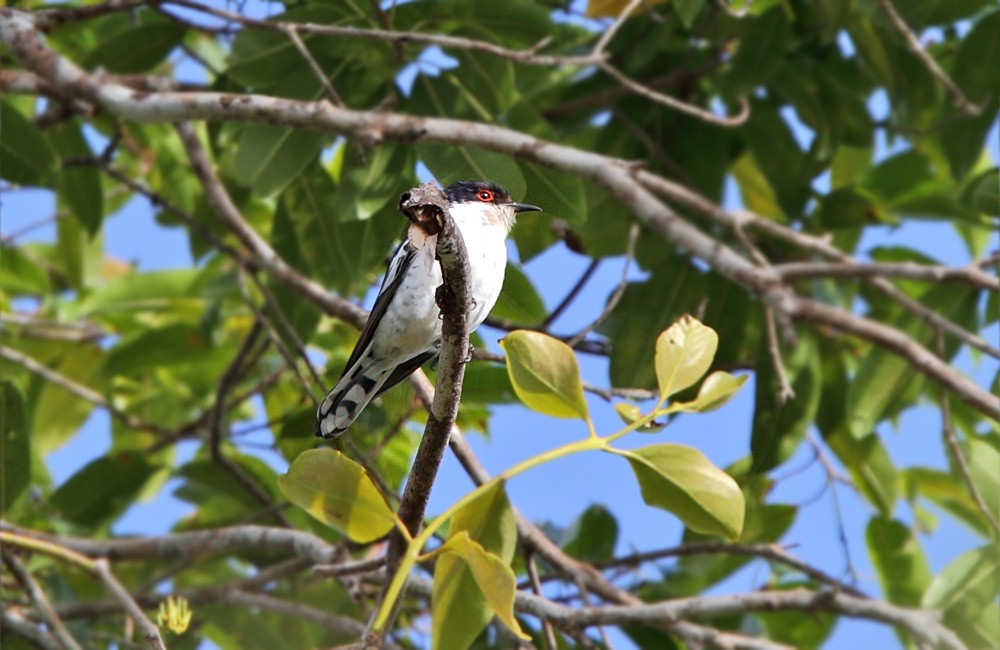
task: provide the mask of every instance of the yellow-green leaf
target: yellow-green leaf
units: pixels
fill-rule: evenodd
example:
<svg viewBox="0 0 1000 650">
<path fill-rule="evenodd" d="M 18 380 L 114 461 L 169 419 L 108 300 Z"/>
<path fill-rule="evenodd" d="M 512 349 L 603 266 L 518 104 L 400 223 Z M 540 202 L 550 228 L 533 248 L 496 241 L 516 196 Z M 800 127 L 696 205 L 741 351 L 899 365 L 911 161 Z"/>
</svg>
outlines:
<svg viewBox="0 0 1000 650">
<path fill-rule="evenodd" d="M 710 374 L 703 383 L 695 400 L 676 405 L 677 410 L 689 412 L 708 412 L 719 408 L 727 403 L 738 391 L 748 379 L 748 375 L 735 376 L 723 371 L 717 371 Z"/>
<path fill-rule="evenodd" d="M 481 590 L 473 573 L 467 564 L 452 556 L 442 556 L 435 569 L 433 590 L 434 614 L 432 625 L 432 647 L 442 650 L 463 650 L 471 645 L 493 618 L 493 609 Z M 517 536 L 516 522 L 502 482 L 497 482 L 458 511 L 450 522 L 449 537 L 464 534 L 488 552 L 497 556 L 507 565 L 512 559 L 516 548 Z"/>
<path fill-rule="evenodd" d="M 531 640 L 520 627 L 514 616 L 514 604 L 516 589 L 516 579 L 512 570 L 500 557 L 487 551 L 469 537 L 468 531 L 463 530 L 450 537 L 441 549 L 442 553 L 435 572 L 436 574 L 449 567 L 449 562 L 460 560 L 466 564 L 471 571 L 480 590 L 496 617 L 517 636 L 524 640 Z M 433 605 L 434 618 L 438 619 L 438 608 L 441 602 L 435 598 Z M 449 621 L 444 620 L 440 623 L 445 629 L 448 625 Z M 433 647 L 440 647 L 436 642 Z"/>
<path fill-rule="evenodd" d="M 511 382 L 520 400 L 533 410 L 555 417 L 588 419 L 588 412 L 582 389 L 576 357 L 571 348 L 564 343 L 539 332 L 520 330 L 509 333 L 500 343 L 507 354 L 507 367 Z"/>
<path fill-rule="evenodd" d="M 718 346 L 718 336 L 713 329 L 704 325 L 690 315 L 685 315 L 667 329 L 657 338 L 655 352 L 655 367 L 660 393 L 660 403 L 670 396 L 694 384 L 707 372 Z"/>
<path fill-rule="evenodd" d="M 691 529 L 702 534 L 724 535 L 732 539 L 738 539 L 743 528 L 745 508 L 744 497 L 735 480 L 716 466 L 700 451 L 691 447 L 674 444 L 659 444 L 634 450 L 608 449 L 613 453 L 623 456 L 629 461 L 639 482 L 644 500 L 647 504 L 667 510 L 675 514 Z"/>
<path fill-rule="evenodd" d="M 286 474 L 278 478 L 279 486 L 285 497 L 317 519 L 337 530 L 358 543 L 367 543 L 382 537 L 391 530 L 395 522 L 395 515 L 365 470 L 359 465 L 341 453 L 331 449 L 312 449 L 304 452 L 298 456 Z"/>
<path fill-rule="evenodd" d="M 626 424 L 631 425 L 638 421 L 644 417 L 639 407 L 634 404 L 625 402 L 615 403 L 615 410 L 621 418 Z M 661 430 L 665 425 L 664 422 L 651 421 L 647 424 L 640 427 L 636 430 L 643 433 L 650 433 Z"/>
</svg>

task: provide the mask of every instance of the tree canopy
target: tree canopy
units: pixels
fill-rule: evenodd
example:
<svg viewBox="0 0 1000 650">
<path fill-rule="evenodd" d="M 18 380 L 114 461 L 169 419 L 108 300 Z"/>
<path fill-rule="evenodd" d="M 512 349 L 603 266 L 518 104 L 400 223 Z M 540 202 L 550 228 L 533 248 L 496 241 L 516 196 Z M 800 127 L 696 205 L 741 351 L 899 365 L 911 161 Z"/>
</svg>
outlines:
<svg viewBox="0 0 1000 650">
<path fill-rule="evenodd" d="M 609 0 L 215 3 L 190 0 L 71 2 L 49 5 L 29 0 L 0 8 L 0 171 L 4 223 L 0 252 L 0 512 L 4 648 L 297 648 L 362 647 L 509 648 L 810 648 L 823 646 L 848 618 L 891 628 L 907 648 L 986 648 L 1000 639 L 1000 372 L 997 231 L 1000 209 L 996 135 L 1000 79 L 1000 10 L 989 0 Z M 406 228 L 399 197 L 429 178 L 497 180 L 515 198 L 544 208 L 516 225 L 503 293 L 468 359 L 460 309 L 445 310 L 442 359 L 384 395 L 332 447 L 312 436 L 317 401 L 336 380 L 368 315 L 362 307 Z M 677 539 L 650 539 L 635 553 L 618 536 L 617 501 L 593 505 L 560 526 L 528 517 L 507 484 L 577 454 L 603 454 L 620 464 L 636 497 L 684 525 Z M 842 520 L 825 563 L 799 559 L 787 533 L 818 501 L 787 503 L 773 496 L 804 452 L 821 469 L 825 495 L 851 493 L 864 505 L 860 524 Z M 493 423 L 501 405 L 542 433 L 554 420 L 572 421 L 576 437 L 490 475 L 466 438 L 525 435 Z M 184 236 L 191 261 L 152 271 L 133 261 L 157 241 L 129 242 L 130 260 L 108 253 L 110 220 L 138 205 L 155 215 L 156 237 Z M 726 463 L 671 437 L 679 423 L 697 422 L 750 390 L 753 416 L 730 424 L 726 444 L 747 452 Z M 885 436 L 918 407 L 933 417 L 943 460 L 933 467 L 894 455 Z M 107 413 L 109 445 L 57 480 L 50 455 L 85 435 L 94 412 Z M 169 495 L 186 509 L 144 537 L 127 536 L 116 526 L 136 504 Z M 457 305 L 466 304 L 462 259 L 444 213 L 434 240 Z M 474 486 L 427 502 L 443 453 L 456 457 Z M 978 540 L 932 568 L 923 545 L 937 541 L 958 525 Z M 844 568 L 843 549 L 865 547 L 877 581 L 866 584 Z M 933 238 L 906 235 L 929 225 L 962 243 L 957 256 Z M 11 212 L 31 200 L 54 207 L 39 224 Z M 591 287 L 599 267 L 616 269 L 612 290 L 595 298 Z M 754 567 L 753 587 L 732 591 L 727 579 Z M 552 274 L 561 275 L 563 300 L 542 298 Z M 581 359 L 603 361 L 602 377 L 579 372 Z"/>
</svg>

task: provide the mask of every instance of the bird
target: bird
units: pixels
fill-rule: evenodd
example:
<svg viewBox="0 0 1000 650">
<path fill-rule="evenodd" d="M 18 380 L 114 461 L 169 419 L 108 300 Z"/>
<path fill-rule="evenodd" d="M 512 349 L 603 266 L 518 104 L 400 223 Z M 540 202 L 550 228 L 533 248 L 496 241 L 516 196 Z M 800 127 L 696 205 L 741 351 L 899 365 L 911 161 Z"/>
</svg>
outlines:
<svg viewBox="0 0 1000 650">
<path fill-rule="evenodd" d="M 405 239 L 391 259 L 370 315 L 338 382 L 327 394 L 317 410 L 315 436 L 331 440 L 344 433 L 372 400 L 404 379 L 440 352 L 443 321 L 434 295 L 442 282 L 442 274 L 432 246 L 417 249 Z M 471 334 L 482 323 L 497 301 L 503 285 L 507 260 L 506 241 L 518 213 L 542 210 L 538 206 L 514 202 L 503 187 L 493 181 L 458 181 L 443 190 L 449 202 L 449 212 L 463 239 L 469 260 L 470 311 L 466 323 Z"/>
</svg>

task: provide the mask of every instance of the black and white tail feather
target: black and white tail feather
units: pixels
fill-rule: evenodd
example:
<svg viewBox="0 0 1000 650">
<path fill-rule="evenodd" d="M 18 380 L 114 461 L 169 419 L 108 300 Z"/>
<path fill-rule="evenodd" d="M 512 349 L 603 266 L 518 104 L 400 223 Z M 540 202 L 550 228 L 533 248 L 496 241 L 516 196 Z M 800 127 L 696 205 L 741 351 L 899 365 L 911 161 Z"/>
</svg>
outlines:
<svg viewBox="0 0 1000 650">
<path fill-rule="evenodd" d="M 374 357 L 372 346 L 374 335 L 399 285 L 405 277 L 416 255 L 416 250 L 405 240 L 397 250 L 391 261 L 369 318 L 337 384 L 331 389 L 318 409 L 315 435 L 329 439 L 336 438 L 352 425 L 358 416 L 371 401 L 397 384 L 437 354 L 436 350 L 424 351 L 403 363 L 395 364 Z"/>
</svg>

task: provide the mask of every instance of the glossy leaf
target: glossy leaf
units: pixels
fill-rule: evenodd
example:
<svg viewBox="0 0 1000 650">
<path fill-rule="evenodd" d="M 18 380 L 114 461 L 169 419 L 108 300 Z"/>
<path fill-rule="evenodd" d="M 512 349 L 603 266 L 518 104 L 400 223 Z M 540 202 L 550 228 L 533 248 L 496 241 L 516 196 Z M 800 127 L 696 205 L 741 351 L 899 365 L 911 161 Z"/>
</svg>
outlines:
<svg viewBox="0 0 1000 650">
<path fill-rule="evenodd" d="M 435 647 L 467 648 L 494 617 L 494 611 L 470 565 L 456 555 L 442 554 L 438 558 L 435 570 L 433 591 L 434 613 L 432 632 Z M 505 566 L 509 565 L 516 549 L 517 531 L 513 513 L 508 502 L 503 483 L 498 483 L 456 513 L 449 525 L 449 539 L 455 536 L 463 535 L 499 560 Z"/>
<path fill-rule="evenodd" d="M 387 534 L 395 524 L 395 515 L 371 479 L 362 467 L 341 453 L 330 449 L 316 449 L 304 452 L 293 462 L 287 474 L 278 477 L 278 484 L 284 496 L 315 518 L 337 530 L 357 543 L 369 543 Z"/>
<path fill-rule="evenodd" d="M 743 495 L 736 483 L 730 476 L 718 468 L 697 449 L 677 444 L 661 444 L 633 450 L 609 450 L 628 459 L 639 482 L 645 502 L 673 513 L 692 529 L 701 533 L 722 535 L 737 540 L 743 528 L 745 507 Z"/>
<path fill-rule="evenodd" d="M 686 315 L 668 328 L 657 338 L 655 350 L 655 365 L 661 403 L 672 395 L 691 386 L 704 376 L 711 364 L 718 346 L 718 336 L 714 330 L 704 325 L 690 315 Z"/>
<path fill-rule="evenodd" d="M 542 333 L 520 330 L 509 334 L 500 342 L 507 355 L 507 368 L 515 391 L 521 401 L 534 410 L 552 417 L 589 419 L 588 410 L 584 396 L 575 354 L 568 345 Z"/>
<path fill-rule="evenodd" d="M 675 409 L 687 412 L 698 412 L 703 413 L 712 411 L 722 407 L 731 400 L 747 380 L 749 375 L 734 376 L 724 371 L 715 371 L 708 375 L 700 387 L 697 398 L 690 402 L 679 403 L 672 405 Z"/>
<path fill-rule="evenodd" d="M 620 402 L 615 404 L 615 409 L 620 418 L 628 425 L 635 423 L 645 417 L 638 405 L 626 402 Z M 638 427 L 637 431 L 643 433 L 652 433 L 661 430 L 666 424 L 666 422 L 653 420 L 648 424 Z"/>
<path fill-rule="evenodd" d="M 465 564 L 471 572 L 480 591 L 499 620 L 518 637 L 530 641 L 530 637 L 523 632 L 515 618 L 513 608 L 516 590 L 516 580 L 513 572 L 508 565 L 496 555 L 487 551 L 480 545 L 471 539 L 468 532 L 463 530 L 449 538 L 442 547 L 443 556 L 453 555 Z M 452 645 L 450 639 L 450 625 L 460 624 L 460 620 L 453 619 L 440 621 L 441 629 L 448 629 L 449 633 L 436 638 L 435 647 L 452 649 L 466 648 L 466 645 Z M 438 614 L 439 601 L 433 603 L 435 619 L 443 618 Z"/>
<path fill-rule="evenodd" d="M 0 507 L 3 513 L 9 513 L 13 505 L 29 486 L 31 482 L 31 443 L 23 396 L 17 386 L 11 380 L 5 379 L 0 382 Z"/>
</svg>

